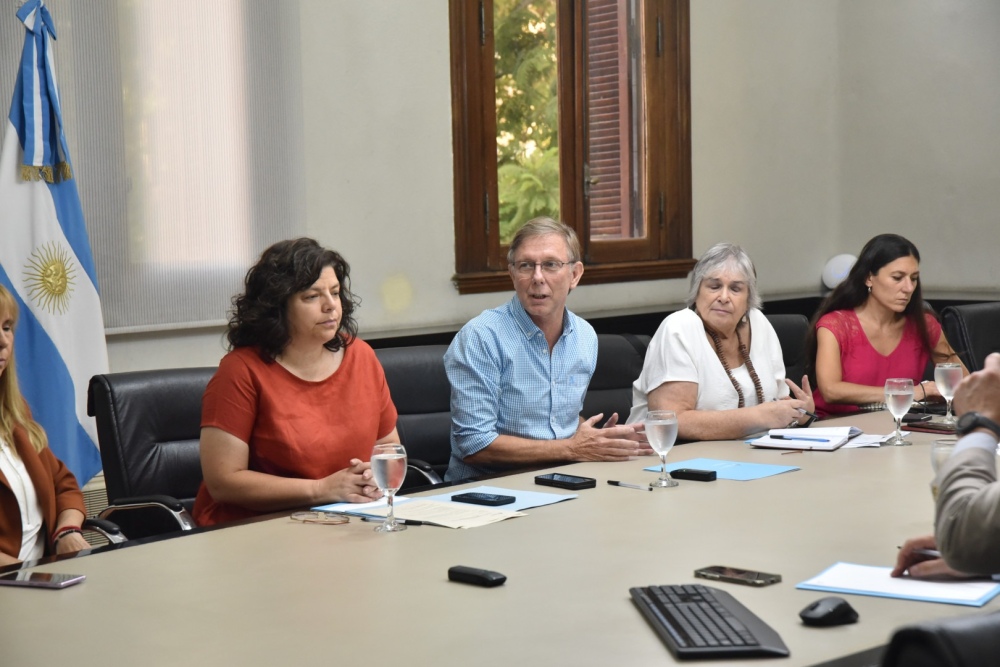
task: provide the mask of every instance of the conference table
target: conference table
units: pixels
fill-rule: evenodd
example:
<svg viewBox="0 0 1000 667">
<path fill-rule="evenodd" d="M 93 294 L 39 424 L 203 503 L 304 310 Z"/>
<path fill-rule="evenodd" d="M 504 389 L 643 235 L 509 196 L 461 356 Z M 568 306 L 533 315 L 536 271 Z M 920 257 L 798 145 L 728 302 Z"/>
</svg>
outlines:
<svg viewBox="0 0 1000 667">
<path fill-rule="evenodd" d="M 678 445 L 669 453 L 669 463 L 698 458 L 798 466 L 799 470 L 751 481 L 681 482 L 677 488 L 649 491 L 606 485 L 609 478 L 645 484 L 657 475 L 643 470 L 655 457 L 618 463 L 581 463 L 548 469 L 597 478 L 598 487 L 579 491 L 576 499 L 526 511 L 528 515 L 465 531 L 419 525 L 397 534 L 375 534 L 373 524 L 354 520 L 344 525 L 301 524 L 285 515 L 39 565 L 38 570 L 86 574 L 86 582 L 60 591 L 0 588 L 0 659 L 4 665 L 350 665 L 648 665 L 673 663 L 674 659 L 632 603 L 628 588 L 653 584 L 704 583 L 728 591 L 781 634 L 791 653 L 789 658 L 752 659 L 754 665 L 816 665 L 885 645 L 895 628 L 911 622 L 999 609 L 996 598 L 983 609 L 858 595 L 845 596 L 861 616 L 856 624 L 827 628 L 804 627 L 797 612 L 824 594 L 794 587 L 838 562 L 891 566 L 903 540 L 932 531 L 930 444 L 937 435 L 912 433 L 913 446 L 794 453 L 752 448 L 739 440 Z M 693 570 L 708 565 L 734 566 L 782 574 L 782 583 L 761 588 L 695 580 Z M 509 580 L 498 588 L 482 588 L 448 581 L 447 568 L 459 564 L 501 571 Z M 892 419 L 883 411 L 822 423 L 855 425 L 868 433 L 890 433 Z M 534 485 L 534 470 L 492 479 L 484 483 L 513 490 L 575 493 Z M 872 652 L 863 660 L 845 659 L 834 664 L 871 664 Z M 747 664 L 719 659 L 709 664 Z"/>
</svg>

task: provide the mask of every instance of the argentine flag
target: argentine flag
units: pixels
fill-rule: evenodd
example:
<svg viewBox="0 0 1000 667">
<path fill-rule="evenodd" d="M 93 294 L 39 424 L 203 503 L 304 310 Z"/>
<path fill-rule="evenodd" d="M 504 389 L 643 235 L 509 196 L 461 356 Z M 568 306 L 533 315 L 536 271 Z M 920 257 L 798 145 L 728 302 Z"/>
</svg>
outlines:
<svg viewBox="0 0 1000 667">
<path fill-rule="evenodd" d="M 46 431 L 52 451 L 74 473 L 81 486 L 102 469 L 94 422 L 85 412 L 89 378 L 108 371 L 106 343 L 93 259 L 64 136 L 53 58 L 54 24 L 42 0 L 28 0 L 16 14 L 27 30 L 0 159 L 0 280 L 17 299 L 20 311 L 14 347 L 18 379 L 35 418 Z"/>
</svg>

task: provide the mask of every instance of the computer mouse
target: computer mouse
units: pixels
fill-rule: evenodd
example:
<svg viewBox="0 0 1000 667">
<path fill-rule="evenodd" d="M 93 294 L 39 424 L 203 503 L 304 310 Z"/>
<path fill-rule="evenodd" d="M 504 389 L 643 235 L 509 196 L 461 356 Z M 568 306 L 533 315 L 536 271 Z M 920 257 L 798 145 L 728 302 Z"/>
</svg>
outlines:
<svg viewBox="0 0 1000 667">
<path fill-rule="evenodd" d="M 858 614 L 847 601 L 839 597 L 831 596 L 822 598 L 805 607 L 799 614 L 804 624 L 812 626 L 826 627 L 853 623 L 858 620 Z"/>
</svg>

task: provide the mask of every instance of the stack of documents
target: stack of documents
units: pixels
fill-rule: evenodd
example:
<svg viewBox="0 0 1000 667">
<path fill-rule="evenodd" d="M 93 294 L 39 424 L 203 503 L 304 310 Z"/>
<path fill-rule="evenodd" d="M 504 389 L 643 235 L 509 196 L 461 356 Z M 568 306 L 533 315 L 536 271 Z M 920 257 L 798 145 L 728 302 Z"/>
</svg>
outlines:
<svg viewBox="0 0 1000 667">
<path fill-rule="evenodd" d="M 850 439 L 862 433 L 859 428 L 847 427 L 772 429 L 766 435 L 747 442 L 756 447 L 828 451 L 833 451 L 845 444 Z"/>
<path fill-rule="evenodd" d="M 563 494 L 514 490 L 488 486 L 480 486 L 470 489 L 452 490 L 444 493 L 421 498 L 398 496 L 394 497 L 394 515 L 398 518 L 457 529 L 483 526 L 516 517 L 526 516 L 522 510 L 556 503 L 577 498 L 577 494 Z M 388 511 L 386 498 L 366 503 L 336 503 L 314 507 L 313 510 L 357 516 L 385 517 Z M 505 506 L 491 507 L 451 501 L 453 495 L 465 492 L 475 492 L 515 496 L 515 502 Z"/>
<path fill-rule="evenodd" d="M 449 503 L 426 499 L 416 498 L 394 509 L 394 513 L 397 518 L 456 529 L 477 527 L 502 521 L 511 518 L 525 516 L 523 512 L 513 511 L 471 504 Z M 368 515 L 384 517 L 387 513 L 387 507 L 369 509 Z"/>
</svg>

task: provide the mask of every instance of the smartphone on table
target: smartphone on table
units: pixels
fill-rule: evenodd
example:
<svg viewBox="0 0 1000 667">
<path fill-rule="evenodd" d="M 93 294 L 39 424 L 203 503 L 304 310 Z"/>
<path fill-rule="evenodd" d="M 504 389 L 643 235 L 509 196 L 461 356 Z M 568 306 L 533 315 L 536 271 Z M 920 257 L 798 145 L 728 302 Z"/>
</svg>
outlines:
<svg viewBox="0 0 1000 667">
<path fill-rule="evenodd" d="M 64 588 L 81 582 L 85 579 L 84 575 L 26 571 L 18 571 L 0 575 L 0 585 L 4 585 L 55 589 Z"/>
<path fill-rule="evenodd" d="M 549 473 L 535 476 L 535 484 L 574 490 L 592 488 L 596 487 L 596 479 L 592 478 L 561 473 Z"/>
<path fill-rule="evenodd" d="M 701 578 L 753 586 L 764 586 L 781 582 L 781 575 L 724 566 L 709 566 L 695 570 L 694 575 Z"/>
<path fill-rule="evenodd" d="M 451 501 L 488 506 L 499 506 L 513 503 L 516 499 L 515 496 L 494 494 L 477 492 L 468 492 L 452 495 Z"/>
</svg>

